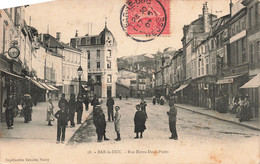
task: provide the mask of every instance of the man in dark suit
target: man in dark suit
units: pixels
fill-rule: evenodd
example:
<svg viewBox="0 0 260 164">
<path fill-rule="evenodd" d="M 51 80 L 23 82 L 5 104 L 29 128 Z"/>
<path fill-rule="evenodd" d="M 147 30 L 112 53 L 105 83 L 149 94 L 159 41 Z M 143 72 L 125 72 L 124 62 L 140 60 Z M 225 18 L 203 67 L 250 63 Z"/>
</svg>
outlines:
<svg viewBox="0 0 260 164">
<path fill-rule="evenodd" d="M 114 114 L 113 110 L 114 102 L 113 98 L 111 96 L 107 99 L 107 103 L 106 103 L 108 110 L 108 121 L 110 122 L 111 121 L 111 117 L 112 117 L 112 121 L 114 121 Z"/>
</svg>

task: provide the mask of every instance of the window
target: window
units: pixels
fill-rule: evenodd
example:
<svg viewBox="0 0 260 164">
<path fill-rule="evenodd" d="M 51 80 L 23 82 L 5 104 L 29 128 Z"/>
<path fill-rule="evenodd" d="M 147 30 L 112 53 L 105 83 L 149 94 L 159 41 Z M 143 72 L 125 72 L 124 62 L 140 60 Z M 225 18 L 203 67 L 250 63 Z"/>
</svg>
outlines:
<svg viewBox="0 0 260 164">
<path fill-rule="evenodd" d="M 253 8 L 251 7 L 249 10 L 249 20 L 248 18 L 249 22 L 249 28 L 253 27 L 252 26 L 252 12 Z"/>
<path fill-rule="evenodd" d="M 209 74 L 209 60 L 210 59 L 206 58 L 206 74 Z"/>
<path fill-rule="evenodd" d="M 112 56 L 111 51 L 112 50 L 108 50 L 108 56 L 111 57 Z"/>
<path fill-rule="evenodd" d="M 214 40 L 212 38 L 211 43 L 211 47 L 213 51 L 214 48 Z"/>
<path fill-rule="evenodd" d="M 258 12 L 259 8 L 259 5 L 260 3 L 257 3 L 255 6 L 255 22 L 256 26 L 258 26 L 259 16 L 259 12 L 258 14 L 259 10 Z"/>
<path fill-rule="evenodd" d="M 90 59 L 90 52 L 91 51 L 87 50 L 88 59 Z"/>
<path fill-rule="evenodd" d="M 90 69 L 90 61 L 88 61 L 88 69 Z"/>
<path fill-rule="evenodd" d="M 253 54 L 253 44 L 250 45 L 250 51 L 249 49 L 250 55 L 250 63 L 253 64 L 253 59 L 254 61 Z"/>
<path fill-rule="evenodd" d="M 100 62 L 97 62 L 97 68 L 100 68 Z"/>
<path fill-rule="evenodd" d="M 240 22 L 238 22 L 237 27 L 237 33 L 241 32 L 240 31 Z"/>
<path fill-rule="evenodd" d="M 108 75 L 107 78 L 107 83 L 111 83 L 112 81 L 112 75 Z"/>
<path fill-rule="evenodd" d="M 219 41 L 220 39 L 218 34 L 217 36 L 216 43 L 217 41 L 216 46 L 218 49 L 219 47 Z"/>
<path fill-rule="evenodd" d="M 96 76 L 96 81 L 97 83 L 101 83 L 101 76 L 99 75 Z"/>
<path fill-rule="evenodd" d="M 87 39 L 83 38 L 81 40 L 81 45 L 86 45 L 86 40 Z"/>
<path fill-rule="evenodd" d="M 243 38 L 242 41 L 242 63 L 245 63 L 246 61 L 246 51 L 245 48 L 246 50 L 245 43 L 245 38 Z"/>
<path fill-rule="evenodd" d="M 97 59 L 100 59 L 100 50 L 97 50 Z"/>
<path fill-rule="evenodd" d="M 110 70 L 111 66 L 111 61 L 108 61 L 107 64 L 107 68 L 109 68 Z"/>
<path fill-rule="evenodd" d="M 245 21 L 243 19 L 241 25 L 242 23 L 242 30 L 245 30 Z"/>
<path fill-rule="evenodd" d="M 256 57 L 258 58 L 258 62 L 260 62 L 260 41 L 258 41 L 257 44 L 257 55 L 256 53 L 257 56 Z"/>
</svg>

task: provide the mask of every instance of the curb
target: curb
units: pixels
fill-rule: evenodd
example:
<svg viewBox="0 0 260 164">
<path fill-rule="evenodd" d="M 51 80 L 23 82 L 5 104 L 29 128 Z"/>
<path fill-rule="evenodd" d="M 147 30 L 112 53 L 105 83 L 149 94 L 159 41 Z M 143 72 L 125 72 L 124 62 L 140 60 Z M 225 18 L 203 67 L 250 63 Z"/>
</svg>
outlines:
<svg viewBox="0 0 260 164">
<path fill-rule="evenodd" d="M 190 109 L 176 105 L 175 105 L 176 107 L 190 111 L 192 111 L 192 112 L 207 116 L 220 120 L 236 124 L 242 126 L 255 130 L 260 131 L 260 128 L 259 128 L 252 126 L 237 122 L 230 120 L 228 120 L 221 118 L 208 114 L 192 110 L 193 109 Z"/>
<path fill-rule="evenodd" d="M 90 114 L 89 114 L 84 122 L 85 123 L 82 123 L 79 127 L 73 134 L 68 141 L 66 145 L 70 145 L 68 146 L 73 145 L 73 142 L 71 141 L 75 136 L 75 135 L 79 130 L 87 121 L 87 119 L 88 121 L 91 115 L 92 115 L 93 111 L 91 111 Z"/>
</svg>

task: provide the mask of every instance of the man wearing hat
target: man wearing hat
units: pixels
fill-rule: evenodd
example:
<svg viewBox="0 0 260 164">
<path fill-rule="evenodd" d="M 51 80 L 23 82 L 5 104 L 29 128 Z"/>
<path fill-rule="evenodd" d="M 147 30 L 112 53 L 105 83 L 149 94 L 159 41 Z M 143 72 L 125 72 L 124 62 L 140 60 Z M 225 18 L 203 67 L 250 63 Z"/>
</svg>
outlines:
<svg viewBox="0 0 260 164">
<path fill-rule="evenodd" d="M 106 138 L 105 132 L 106 134 L 106 123 L 105 116 L 101 107 L 101 105 L 97 105 L 94 110 L 93 117 L 94 115 L 93 120 L 93 122 L 96 128 L 96 131 L 98 138 L 97 137 L 98 142 L 101 142 L 104 135 L 104 140 L 108 140 L 110 139 Z"/>
<path fill-rule="evenodd" d="M 117 134 L 117 138 L 114 140 L 119 141 L 121 140 L 120 133 L 120 125 L 121 113 L 119 112 L 120 108 L 121 107 L 117 106 L 115 108 L 116 113 L 115 111 L 115 119 L 114 123 L 115 127 L 115 130 Z"/>
<path fill-rule="evenodd" d="M 170 138 L 171 139 L 177 140 L 178 138 L 176 127 L 176 121 L 177 109 L 174 105 L 174 101 L 172 99 L 169 101 L 170 111 L 167 112 L 167 113 L 169 117 L 169 125 L 170 131 L 172 134 Z"/>
</svg>

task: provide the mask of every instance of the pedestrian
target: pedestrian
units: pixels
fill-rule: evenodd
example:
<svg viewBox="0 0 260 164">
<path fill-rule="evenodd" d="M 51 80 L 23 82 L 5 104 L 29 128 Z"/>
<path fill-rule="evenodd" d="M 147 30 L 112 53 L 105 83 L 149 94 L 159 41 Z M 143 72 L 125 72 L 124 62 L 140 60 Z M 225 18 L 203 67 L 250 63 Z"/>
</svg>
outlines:
<svg viewBox="0 0 260 164">
<path fill-rule="evenodd" d="M 93 110 L 95 110 L 95 107 L 100 104 L 96 94 L 95 93 L 91 102 L 92 107 L 93 105 Z"/>
<path fill-rule="evenodd" d="M 156 100 L 155 96 L 153 96 L 152 101 L 155 106 L 156 104 Z"/>
<path fill-rule="evenodd" d="M 8 95 L 4 102 L 3 106 L 6 108 L 5 113 L 7 128 L 9 129 L 13 129 L 14 119 L 14 111 L 16 107 L 16 104 L 14 99 L 12 95 L 10 95 L 12 94 Z"/>
<path fill-rule="evenodd" d="M 126 95 L 126 101 L 128 99 L 128 95 Z"/>
<path fill-rule="evenodd" d="M 24 122 L 27 123 L 32 120 L 31 116 L 32 110 L 32 105 L 33 107 L 32 100 L 31 102 L 30 96 L 29 94 L 25 94 L 24 97 L 24 101 L 22 107 L 23 105 L 24 115 Z"/>
<path fill-rule="evenodd" d="M 101 105 L 97 105 L 95 108 L 95 110 L 97 113 L 95 117 L 93 118 L 93 122 L 96 128 L 97 137 L 98 142 L 101 142 L 104 136 L 104 140 L 108 140 L 110 139 L 106 138 L 106 123 L 105 116 L 102 110 Z"/>
<path fill-rule="evenodd" d="M 77 104 L 75 99 L 75 95 L 73 94 L 71 94 L 70 97 L 70 99 L 68 103 L 68 106 L 70 118 L 70 122 L 71 126 L 70 125 L 71 129 L 73 127 L 75 127 L 75 122 L 74 121 L 76 108 L 76 104 Z"/>
<path fill-rule="evenodd" d="M 244 108 L 245 112 L 245 120 L 248 121 L 252 118 L 252 113 L 250 107 L 249 97 L 248 94 L 245 96 L 244 105 L 245 110 Z"/>
<path fill-rule="evenodd" d="M 146 120 L 147 118 L 148 120 L 148 118 L 146 110 L 147 103 L 145 102 L 143 97 L 141 98 L 140 107 L 142 112 L 144 112 Z"/>
<path fill-rule="evenodd" d="M 170 100 L 169 104 L 170 108 L 170 112 L 169 110 L 167 113 L 169 117 L 169 126 L 171 134 L 170 140 L 171 139 L 177 140 L 178 138 L 176 127 L 176 123 L 177 119 L 176 120 L 177 113 L 177 109 L 174 105 L 174 101 Z"/>
<path fill-rule="evenodd" d="M 69 119 L 69 114 L 65 111 L 66 107 L 65 104 L 61 104 L 60 106 L 60 110 L 59 110 L 55 113 L 55 117 L 58 119 L 57 124 L 57 142 L 55 143 L 59 144 L 61 140 L 61 143 L 64 143 L 65 139 L 66 126 L 67 122 Z"/>
<path fill-rule="evenodd" d="M 89 97 L 86 95 L 84 95 L 83 102 L 85 105 L 85 110 L 88 111 L 89 107 Z"/>
<path fill-rule="evenodd" d="M 108 120 L 110 123 L 112 117 L 112 121 L 114 121 L 114 111 L 113 113 L 114 100 L 110 95 L 109 98 L 108 97 L 106 105 L 108 110 L 107 109 L 108 113 Z"/>
<path fill-rule="evenodd" d="M 121 100 L 122 99 L 122 95 L 120 93 L 119 95 L 119 99 Z"/>
<path fill-rule="evenodd" d="M 121 107 L 117 106 L 115 108 L 116 113 L 115 111 L 115 119 L 114 123 L 115 127 L 115 130 L 117 134 L 117 138 L 114 140 L 119 141 L 121 140 L 120 133 L 120 124 L 121 114 L 119 110 L 121 109 L 119 108 Z"/>
<path fill-rule="evenodd" d="M 54 121 L 54 107 L 52 101 L 52 99 L 49 99 L 49 102 L 47 108 L 47 116 L 46 121 L 48 121 L 48 126 L 53 126 L 51 122 Z"/>
<path fill-rule="evenodd" d="M 80 95 L 78 95 L 76 105 L 77 119 L 77 124 L 83 124 L 81 122 L 82 118 L 83 108 L 83 104 L 82 99 Z"/>
<path fill-rule="evenodd" d="M 139 132 L 140 134 L 140 138 L 142 138 L 143 137 L 143 133 L 146 128 L 145 124 L 146 118 L 144 112 L 140 110 L 140 104 L 137 104 L 136 107 L 137 112 L 135 113 L 134 120 L 135 128 L 134 132 L 136 133 L 136 137 L 133 139 L 135 139 L 139 138 Z"/>
<path fill-rule="evenodd" d="M 158 96 L 157 101 L 158 106 L 160 103 L 160 98 Z"/>
<path fill-rule="evenodd" d="M 164 105 L 164 96 L 161 96 L 160 101 L 160 105 Z"/>
<path fill-rule="evenodd" d="M 67 107 L 68 103 L 68 102 L 65 98 L 65 94 L 63 93 L 61 98 L 60 99 L 58 103 L 58 107 L 61 108 L 62 105 L 65 106 L 65 110 L 68 114 L 68 105 Z"/>
</svg>

